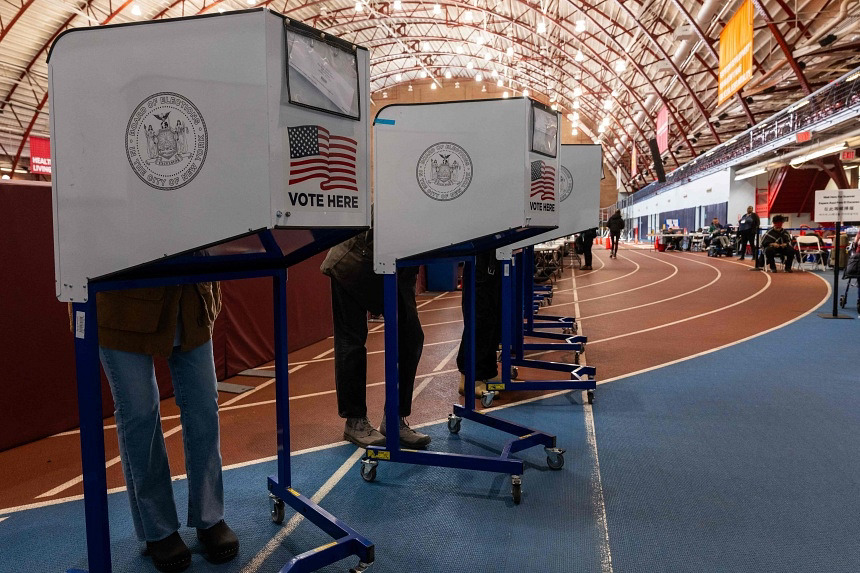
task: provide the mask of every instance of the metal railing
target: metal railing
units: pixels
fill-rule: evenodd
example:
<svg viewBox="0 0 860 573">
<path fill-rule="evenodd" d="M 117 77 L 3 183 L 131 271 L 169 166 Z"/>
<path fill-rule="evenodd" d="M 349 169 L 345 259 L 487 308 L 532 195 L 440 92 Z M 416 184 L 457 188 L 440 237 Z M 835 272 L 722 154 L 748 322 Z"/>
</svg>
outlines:
<svg viewBox="0 0 860 573">
<path fill-rule="evenodd" d="M 668 174 L 665 183 L 651 183 L 616 204 L 615 208 L 621 209 L 656 195 L 665 190 L 737 164 L 745 157 L 763 151 L 765 147 L 772 146 L 781 140 L 855 108 L 860 111 L 860 67 L 840 78 L 724 143 L 701 155 Z"/>
</svg>

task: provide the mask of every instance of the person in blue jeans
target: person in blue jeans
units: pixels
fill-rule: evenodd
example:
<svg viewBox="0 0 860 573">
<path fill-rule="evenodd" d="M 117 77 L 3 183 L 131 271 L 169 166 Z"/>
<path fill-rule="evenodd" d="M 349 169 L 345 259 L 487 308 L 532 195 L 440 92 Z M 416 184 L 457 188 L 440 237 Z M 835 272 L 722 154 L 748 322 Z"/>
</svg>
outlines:
<svg viewBox="0 0 860 573">
<path fill-rule="evenodd" d="M 191 565 L 191 552 L 179 534 L 179 523 L 160 418 L 159 395 L 153 360 L 154 356 L 166 357 L 171 372 L 182 428 L 188 488 L 187 526 L 195 527 L 206 558 L 218 564 L 233 559 L 240 545 L 235 534 L 224 521 L 224 500 L 220 443 L 217 385 L 211 338 L 213 325 L 220 309 L 220 288 L 216 282 L 104 292 L 97 295 L 100 359 L 113 393 L 120 453 L 135 530 L 157 569 L 164 572 L 183 571 Z"/>
</svg>

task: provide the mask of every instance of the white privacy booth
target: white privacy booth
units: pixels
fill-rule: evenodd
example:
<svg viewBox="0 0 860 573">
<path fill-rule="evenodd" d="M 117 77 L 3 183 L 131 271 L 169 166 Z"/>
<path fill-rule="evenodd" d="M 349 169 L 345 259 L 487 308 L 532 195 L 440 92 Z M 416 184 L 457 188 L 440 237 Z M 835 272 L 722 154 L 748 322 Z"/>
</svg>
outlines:
<svg viewBox="0 0 860 573">
<path fill-rule="evenodd" d="M 584 351 L 588 339 L 584 336 L 576 336 L 577 324 L 574 316 L 553 316 L 536 312 L 540 305 L 551 303 L 553 290 L 552 284 L 535 286 L 535 245 L 556 240 L 597 226 L 599 217 L 600 183 L 602 176 L 602 149 L 600 145 L 561 145 L 559 152 L 559 228 L 498 249 L 496 253 L 502 268 L 502 345 L 500 382 L 488 386 L 488 390 L 586 390 L 586 400 L 593 402 L 594 396 L 596 369 L 592 366 L 580 366 L 580 353 Z M 564 373 L 569 378 L 562 380 L 532 380 L 514 381 L 521 366 Z M 526 358 L 526 351 L 551 351 L 572 353 L 572 363 Z M 483 403 L 487 406 L 492 404 L 492 392 L 484 395 Z M 527 342 L 526 337 L 545 339 L 550 341 Z M 564 247 L 550 246 L 549 251 L 554 252 Z"/>
<path fill-rule="evenodd" d="M 558 225 L 557 179 L 558 115 L 546 106 L 530 99 L 508 99 L 388 106 L 378 112 L 374 125 L 374 218 L 374 261 L 376 273 L 385 274 L 386 435 L 398 435 L 398 336 L 396 269 L 439 260 L 464 261 L 463 283 L 466 368 L 466 396 L 474 394 L 475 357 L 474 352 L 474 255 L 553 229 Z M 555 447 L 555 437 L 474 411 L 473 400 L 467 399 L 464 406 L 455 403 L 448 427 L 453 434 L 459 432 L 463 417 L 516 436 L 503 448 L 500 458 L 402 449 L 397 442 L 383 447 L 370 447 L 360 469 L 363 479 L 373 481 L 380 460 L 506 473 L 511 474 L 513 502 L 520 503 L 523 461 L 509 458 L 512 453 L 537 445 L 545 446 L 550 467 L 557 469 L 563 465 L 563 451 Z"/>
<path fill-rule="evenodd" d="M 126 25 L 68 30 L 57 39 L 48 55 L 54 170 L 53 178 L 55 261 L 58 299 L 74 302 L 82 454 L 84 466 L 89 572 L 111 571 L 98 362 L 95 292 L 236 278 L 272 276 L 274 297 L 278 444 L 278 475 L 269 478 L 273 521 L 283 522 L 286 502 L 337 541 L 297 556 L 281 570 L 318 568 L 355 554 L 363 565 L 373 561 L 373 545 L 291 487 L 286 338 L 286 268 L 369 227 L 369 56 L 366 50 L 265 9 Z"/>
</svg>

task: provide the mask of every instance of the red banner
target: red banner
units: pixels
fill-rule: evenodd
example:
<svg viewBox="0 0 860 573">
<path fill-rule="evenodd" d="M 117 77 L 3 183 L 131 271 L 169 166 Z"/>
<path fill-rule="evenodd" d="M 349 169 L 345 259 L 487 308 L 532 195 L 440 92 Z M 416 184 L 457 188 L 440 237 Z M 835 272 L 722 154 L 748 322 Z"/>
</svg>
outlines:
<svg viewBox="0 0 860 573">
<path fill-rule="evenodd" d="M 36 174 L 51 175 L 51 157 L 50 140 L 47 138 L 31 136 L 29 141 L 30 145 L 30 172 Z"/>
<path fill-rule="evenodd" d="M 664 105 L 657 114 L 656 125 L 656 137 L 658 145 L 658 149 L 661 154 L 669 148 L 668 137 L 669 132 L 668 119 L 668 108 Z"/>
</svg>

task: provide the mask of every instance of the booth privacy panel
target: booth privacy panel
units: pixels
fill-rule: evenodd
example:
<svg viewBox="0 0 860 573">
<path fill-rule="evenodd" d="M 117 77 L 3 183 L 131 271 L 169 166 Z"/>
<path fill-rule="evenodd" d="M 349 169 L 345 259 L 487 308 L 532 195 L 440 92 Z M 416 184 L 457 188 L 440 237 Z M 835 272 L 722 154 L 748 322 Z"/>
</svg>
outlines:
<svg viewBox="0 0 860 573">
<path fill-rule="evenodd" d="M 600 195 L 600 184 L 602 176 L 602 146 L 592 144 L 570 144 L 559 146 L 559 175 L 558 179 L 559 211 L 559 223 L 558 228 L 498 250 L 500 258 L 509 258 L 503 254 L 522 248 L 560 238 L 598 226 Z"/>
<path fill-rule="evenodd" d="M 558 223 L 556 185 L 557 158 L 531 152 L 531 100 L 512 99 L 411 105 L 393 105 L 380 110 L 375 121 L 375 224 L 374 256 L 376 273 L 392 273 L 396 260 L 431 252 L 514 229 L 555 227 Z"/>
<path fill-rule="evenodd" d="M 358 227 L 367 226 L 367 147 L 370 140 L 367 119 L 367 52 L 356 49 L 363 116 L 357 121 L 289 103 L 286 75 L 285 19 L 265 9 L 245 12 L 113 27 L 78 29 L 63 34 L 54 45 L 49 60 L 51 117 L 54 163 L 54 229 L 57 294 L 60 300 L 86 300 L 86 281 L 267 228 Z M 350 191 L 322 191 L 320 177 L 290 186 L 290 127 L 306 127 L 301 136 L 318 138 L 323 129 L 354 139 L 355 185 Z M 348 195 L 349 200 L 328 208 L 328 194 Z"/>
</svg>

